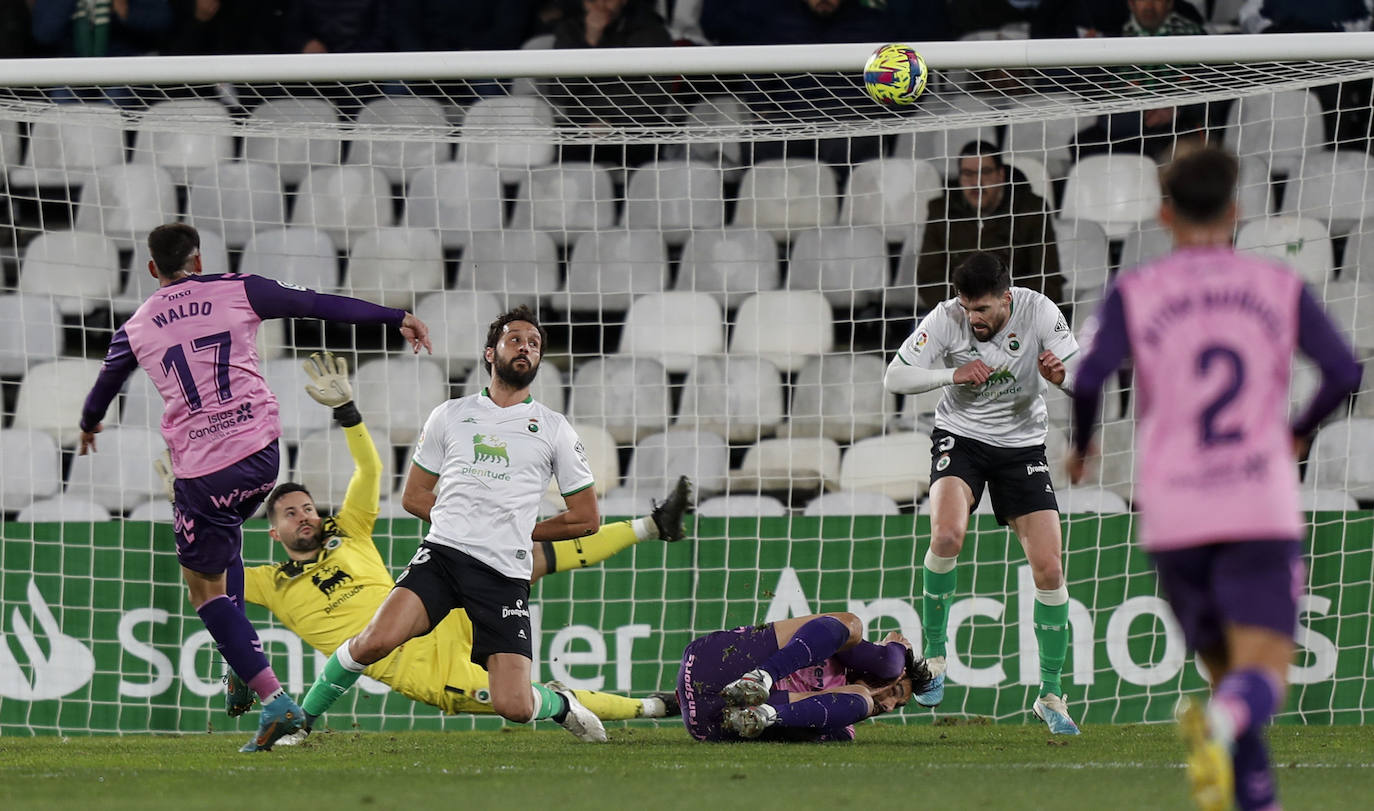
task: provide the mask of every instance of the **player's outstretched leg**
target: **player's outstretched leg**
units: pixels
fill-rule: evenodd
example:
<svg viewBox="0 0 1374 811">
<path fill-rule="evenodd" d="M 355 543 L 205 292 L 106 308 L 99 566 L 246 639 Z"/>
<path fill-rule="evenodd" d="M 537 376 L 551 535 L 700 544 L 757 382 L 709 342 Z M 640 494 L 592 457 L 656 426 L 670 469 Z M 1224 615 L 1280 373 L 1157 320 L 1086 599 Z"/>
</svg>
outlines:
<svg viewBox="0 0 1374 811">
<path fill-rule="evenodd" d="M 543 686 L 561 697 L 567 704 L 561 720 L 557 715 L 551 716 L 557 723 L 583 742 L 607 742 L 608 738 L 604 726 L 596 715 L 579 701 L 572 690 L 560 682 L 550 681 Z M 539 686 L 535 686 L 536 694 Z"/>
<path fill-rule="evenodd" d="M 687 535 L 682 516 L 691 511 L 692 484 L 689 478 L 682 475 L 663 502 L 656 502 L 650 514 L 631 520 L 603 525 L 594 535 L 563 541 L 544 541 L 535 543 L 533 581 L 548 574 L 593 566 L 643 541 L 656 537 L 667 542 L 678 542 Z"/>
<path fill-rule="evenodd" d="M 1187 766 L 1192 797 L 1201 811 L 1228 811 L 1232 807 L 1233 781 L 1233 768 L 1229 750 L 1212 736 L 1202 703 L 1192 698 L 1187 698 L 1180 704 L 1179 719 L 1179 733 L 1188 748 Z"/>
<path fill-rule="evenodd" d="M 1065 696 L 1047 694 L 1039 697 L 1032 706 L 1032 712 L 1037 718 L 1046 723 L 1051 733 L 1058 735 L 1077 735 L 1081 732 L 1069 714 Z"/>
<path fill-rule="evenodd" d="M 286 694 L 282 693 L 264 705 L 260 717 L 260 724 L 257 735 L 239 750 L 242 752 L 268 751 L 280 738 L 296 733 L 301 727 L 304 715 L 300 707 Z"/>
<path fill-rule="evenodd" d="M 233 669 L 226 664 L 222 680 L 225 690 L 225 704 L 227 714 L 231 717 L 238 717 L 250 711 L 257 697 L 253 691 L 237 674 Z"/>
<path fill-rule="evenodd" d="M 680 476 L 670 494 L 661 502 L 654 502 L 650 515 L 658 531 L 658 537 L 662 540 L 670 543 L 682 540 L 685 536 L 684 516 L 692 507 L 692 487 L 690 479 L 686 475 Z"/>
</svg>

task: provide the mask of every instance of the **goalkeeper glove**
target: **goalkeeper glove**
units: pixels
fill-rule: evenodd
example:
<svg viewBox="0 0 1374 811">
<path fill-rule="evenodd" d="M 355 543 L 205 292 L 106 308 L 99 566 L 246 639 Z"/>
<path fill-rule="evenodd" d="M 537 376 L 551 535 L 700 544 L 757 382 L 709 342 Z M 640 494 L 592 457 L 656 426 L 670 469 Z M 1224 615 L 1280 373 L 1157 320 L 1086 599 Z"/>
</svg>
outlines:
<svg viewBox="0 0 1374 811">
<path fill-rule="evenodd" d="M 348 377 L 347 359 L 326 351 L 322 353 L 314 353 L 302 364 L 312 383 L 306 385 L 305 390 L 309 396 L 320 404 L 334 408 L 347 404 L 353 400 L 353 392 Z"/>
</svg>

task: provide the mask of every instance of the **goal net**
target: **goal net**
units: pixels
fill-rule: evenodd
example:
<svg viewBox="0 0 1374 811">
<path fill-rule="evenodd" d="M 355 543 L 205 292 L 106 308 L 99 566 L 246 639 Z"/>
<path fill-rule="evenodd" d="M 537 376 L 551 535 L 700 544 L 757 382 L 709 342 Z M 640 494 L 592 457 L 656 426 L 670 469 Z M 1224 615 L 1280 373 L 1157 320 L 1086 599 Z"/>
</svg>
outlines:
<svg viewBox="0 0 1374 811">
<path fill-rule="evenodd" d="M 155 225 L 180 219 L 200 229 L 205 272 L 243 272 L 413 310 L 433 329 L 434 355 L 411 356 L 392 331 L 299 321 L 263 323 L 258 348 L 265 377 L 283 406 L 283 479 L 304 482 L 322 508 L 338 510 L 353 464 L 328 412 L 303 395 L 301 360 L 324 347 L 348 357 L 358 404 L 382 453 L 384 472 L 376 546 L 398 572 L 423 534 L 397 496 L 423 418 L 442 400 L 479 391 L 486 324 L 515 304 L 533 305 L 551 334 L 533 396 L 570 417 L 594 466 L 602 516 L 643 516 L 682 473 L 694 479 L 699 509 L 682 544 L 646 540 L 597 567 L 547 576 L 533 590 L 537 679 L 640 695 L 673 688 L 684 644 L 712 630 L 820 611 L 855 611 L 874 640 L 896 629 L 920 646 L 920 564 L 929 540 L 930 426 L 938 395 L 893 397 L 881 385 L 886 365 L 919 316 L 944 296 L 954 257 L 980 245 L 1006 254 L 1018 283 L 1052 295 L 1080 336 L 1107 281 L 1171 247 L 1156 222 L 1159 161 L 1204 140 L 1225 144 L 1241 156 L 1239 247 L 1288 259 L 1365 355 L 1374 341 L 1374 167 L 1368 154 L 1374 57 L 1367 37 L 1334 35 L 1048 42 L 1002 41 L 919 46 L 933 72 L 928 90 L 911 108 L 885 109 L 863 96 L 860 69 L 873 46 L 848 46 L 184 59 L 10 61 L 0 65 L 0 151 L 7 200 L 0 249 L 0 734 L 250 729 L 222 715 L 218 654 L 182 593 L 167 505 L 150 463 L 162 451 L 160 397 L 140 370 L 109 412 L 97 455 L 75 456 L 77 415 L 113 333 L 153 289 L 144 237 Z M 1072 638 L 1064 682 L 1073 714 L 1087 724 L 1168 720 L 1178 693 L 1205 685 L 1132 537 L 1133 398 L 1128 375 L 1108 390 L 1101 461 L 1084 487 L 1063 481 L 1068 400 L 1049 391 L 1047 453 L 1063 510 Z M 1303 467 L 1311 565 L 1285 722 L 1363 722 L 1374 707 L 1369 673 L 1374 481 L 1374 396 L 1365 391 L 1322 428 Z M 950 614 L 950 685 L 940 713 L 1024 720 L 1038 677 L 1030 572 L 1013 536 L 993 520 L 986 496 L 971 521 Z M 333 728 L 466 728 L 482 721 L 445 715 L 367 680 L 330 713 Z M 260 606 L 247 609 L 290 693 L 308 688 L 324 658 Z M 259 517 L 244 528 L 248 566 L 286 560 Z M 1314 370 L 1299 359 L 1292 379 L 1295 408 L 1315 390 Z M 318 582 L 329 615 L 351 594 L 342 578 Z M 896 717 L 915 724 L 932 718 L 913 705 Z M 551 489 L 544 515 L 562 507 Z"/>
</svg>

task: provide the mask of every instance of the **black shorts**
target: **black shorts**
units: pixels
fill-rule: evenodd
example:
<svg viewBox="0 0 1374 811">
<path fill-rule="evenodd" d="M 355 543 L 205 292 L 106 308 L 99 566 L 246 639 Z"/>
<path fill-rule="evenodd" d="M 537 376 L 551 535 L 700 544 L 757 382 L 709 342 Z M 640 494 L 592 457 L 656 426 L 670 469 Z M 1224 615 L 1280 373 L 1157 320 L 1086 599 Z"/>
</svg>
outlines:
<svg viewBox="0 0 1374 811">
<path fill-rule="evenodd" d="M 939 428 L 932 430 L 932 458 L 931 483 L 950 475 L 961 479 L 972 489 L 974 509 L 981 499 L 985 486 L 990 492 L 994 513 L 1000 525 L 1007 525 L 1010 520 L 1041 510 L 1059 510 L 1043 445 L 1015 448 L 1002 448 L 973 439 L 957 436 Z"/>
<path fill-rule="evenodd" d="M 528 601 L 530 584 L 527 579 L 509 577 L 469 555 L 450 547 L 427 543 L 422 544 L 396 582 L 396 587 L 409 589 L 419 597 L 426 609 L 432 630 L 454 609 L 463 608 L 473 625 L 473 643 L 470 660 L 485 670 L 488 657 L 496 653 L 516 653 L 532 659 L 532 631 Z"/>
</svg>

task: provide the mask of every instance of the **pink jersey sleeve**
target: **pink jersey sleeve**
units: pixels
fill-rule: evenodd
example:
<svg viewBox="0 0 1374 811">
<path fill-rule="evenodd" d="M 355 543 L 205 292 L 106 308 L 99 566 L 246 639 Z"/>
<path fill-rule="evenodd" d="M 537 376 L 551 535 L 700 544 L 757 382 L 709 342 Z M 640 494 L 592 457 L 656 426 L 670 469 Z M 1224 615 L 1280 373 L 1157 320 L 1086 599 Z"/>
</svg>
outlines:
<svg viewBox="0 0 1374 811">
<path fill-rule="evenodd" d="M 132 350 L 165 401 L 161 430 L 169 448 L 176 477 L 194 478 L 220 470 L 262 449 L 281 434 L 278 405 L 260 373 L 255 337 L 261 320 L 245 293 L 242 277 L 226 276 L 194 278 L 163 288 L 149 297 L 124 326 Z"/>
<path fill-rule="evenodd" d="M 1135 372 L 1137 496 L 1142 515 L 1141 541 L 1149 549 L 1167 549 L 1230 540 L 1299 538 L 1302 528 L 1287 406 L 1291 362 L 1296 346 L 1300 281 L 1292 272 L 1270 260 L 1236 254 L 1228 248 L 1185 249 L 1118 280 Z"/>
</svg>

